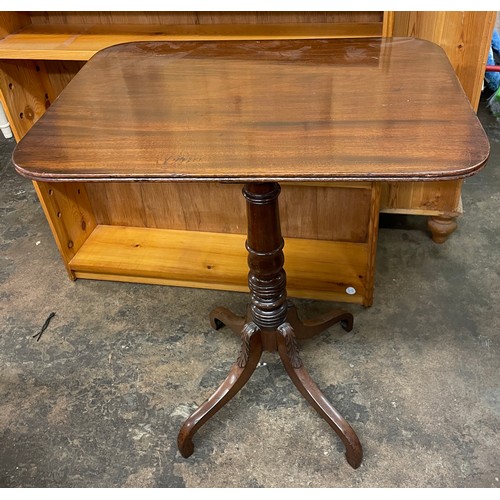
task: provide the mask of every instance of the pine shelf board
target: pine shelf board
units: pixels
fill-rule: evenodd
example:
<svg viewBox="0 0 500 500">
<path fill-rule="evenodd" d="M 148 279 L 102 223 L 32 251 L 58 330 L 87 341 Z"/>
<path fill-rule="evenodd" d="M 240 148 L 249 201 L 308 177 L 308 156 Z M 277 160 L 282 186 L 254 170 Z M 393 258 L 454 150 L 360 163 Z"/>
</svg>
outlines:
<svg viewBox="0 0 500 500">
<path fill-rule="evenodd" d="M 70 268 L 77 278 L 84 278 L 134 282 L 248 292 L 247 281 L 248 268 L 245 247 L 246 236 L 237 234 L 199 232 L 137 227 L 98 225 L 69 263 Z M 292 238 L 285 239 L 285 267 L 287 271 L 288 291 L 289 296 L 315 299 L 362 303 L 365 291 L 363 271 L 366 267 L 368 248 L 366 244 Z M 356 295 L 348 295 L 345 289 L 350 286 L 356 289 Z"/>
<path fill-rule="evenodd" d="M 38 25 L 29 25 L 21 30 L 11 34 L 0 40 L 0 59 L 61 60 L 86 61 L 101 49 L 117 44 L 136 41 L 227 40 L 278 39 L 300 39 L 354 37 L 373 37 L 382 35 L 382 23 L 376 22 L 366 23 L 307 23 L 285 24 L 262 24 L 162 25 L 148 25 L 88 24 L 72 25 L 68 24 Z"/>
</svg>

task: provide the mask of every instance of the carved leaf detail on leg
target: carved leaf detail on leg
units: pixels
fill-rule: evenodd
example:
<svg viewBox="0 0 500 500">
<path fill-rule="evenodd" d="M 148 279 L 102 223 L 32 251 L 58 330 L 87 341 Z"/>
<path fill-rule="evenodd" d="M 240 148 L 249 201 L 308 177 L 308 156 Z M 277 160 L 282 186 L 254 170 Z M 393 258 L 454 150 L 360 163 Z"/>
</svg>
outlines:
<svg viewBox="0 0 500 500">
<path fill-rule="evenodd" d="M 278 332 L 284 337 L 287 354 L 294 369 L 295 368 L 299 368 L 303 366 L 303 363 L 299 355 L 298 349 L 294 332 L 292 326 L 288 323 L 284 323 L 277 328 Z"/>
<path fill-rule="evenodd" d="M 241 337 L 242 343 L 240 353 L 237 359 L 237 364 L 240 368 L 244 368 L 246 365 L 249 357 L 250 351 L 250 340 L 253 335 L 259 330 L 258 326 L 252 322 L 248 322 L 243 328 Z"/>
</svg>

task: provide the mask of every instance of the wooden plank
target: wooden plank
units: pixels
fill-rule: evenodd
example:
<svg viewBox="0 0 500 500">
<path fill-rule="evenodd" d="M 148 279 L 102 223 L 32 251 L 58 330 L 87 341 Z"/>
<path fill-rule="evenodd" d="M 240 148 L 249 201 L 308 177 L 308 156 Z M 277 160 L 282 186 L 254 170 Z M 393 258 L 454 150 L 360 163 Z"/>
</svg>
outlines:
<svg viewBox="0 0 500 500">
<path fill-rule="evenodd" d="M 296 182 L 292 183 L 284 181 L 285 182 L 280 182 L 281 187 L 289 185 L 300 186 L 314 187 L 312 186 L 321 187 L 331 187 L 357 189 L 371 189 L 373 183 L 369 182 L 353 182 L 345 181 L 323 182 Z"/>
<path fill-rule="evenodd" d="M 0 86 L 5 103 L 4 108 L 15 138 L 18 142 L 45 111 L 45 97 L 46 91 L 38 74 L 43 67 L 32 61 L 0 61 Z"/>
<path fill-rule="evenodd" d="M 74 280 L 74 276 L 69 266 L 69 262 L 96 227 L 95 219 L 83 184 L 77 183 L 50 184 L 41 182 L 33 182 L 34 186 L 63 260 L 70 277 Z"/>
<path fill-rule="evenodd" d="M 337 241 L 346 241 L 360 243 L 367 243 L 369 236 L 371 201 L 371 189 L 354 189 L 342 187 L 298 186 L 287 185 L 282 187 L 282 194 L 280 198 L 280 214 L 282 221 L 282 232 L 284 236 L 302 238 Z"/>
<path fill-rule="evenodd" d="M 412 36 L 428 40 L 438 44 L 444 49 L 457 75 L 472 106 L 476 111 L 478 106 L 487 55 L 490 45 L 492 32 L 496 17 L 496 12 L 491 12 L 447 11 L 432 12 L 396 12 L 394 22 L 394 36 Z"/>
<path fill-rule="evenodd" d="M 248 293 L 248 287 L 243 285 L 212 284 L 208 284 L 204 282 L 189 281 L 181 281 L 164 278 L 139 277 L 126 275 L 116 275 L 76 271 L 73 273 L 75 279 L 86 279 L 145 284 L 171 286 L 176 286 L 190 288 L 198 288 L 214 290 L 232 291 L 243 293 Z M 288 288 L 288 297 L 295 298 L 311 299 L 338 302 L 358 304 L 368 307 L 372 303 L 367 303 L 365 299 L 358 294 L 354 295 L 349 295 L 344 292 L 315 290 L 308 290 Z"/>
<path fill-rule="evenodd" d="M 366 273 L 364 277 L 364 286 L 365 294 L 363 298 L 363 305 L 367 307 L 372 305 L 373 301 L 376 261 L 376 252 L 378 237 L 379 219 L 381 192 L 381 183 L 372 183 L 370 207 L 370 215 L 368 227 L 367 243 L 368 247 L 366 269 Z"/>
<path fill-rule="evenodd" d="M 496 18 L 496 12 L 466 12 L 457 13 L 447 12 L 446 21 L 447 29 L 443 31 L 440 44 L 446 52 L 467 95 L 474 109 L 477 110 L 484 77 L 485 66 L 491 41 L 492 33 Z"/>
<path fill-rule="evenodd" d="M 45 103 L 47 108 L 56 99 L 66 86 L 78 72 L 82 68 L 85 62 L 75 61 L 61 60 L 63 61 L 42 61 L 44 71 L 40 73 L 40 77 L 46 90 L 48 102 Z"/>
<path fill-rule="evenodd" d="M 242 184 L 178 183 L 87 183 L 87 190 L 98 223 L 106 225 L 120 225 L 157 228 L 246 234 L 246 209 L 241 190 Z M 285 236 L 301 238 L 359 242 L 367 242 L 370 210 L 371 183 L 363 183 L 364 189 L 344 187 L 347 183 L 332 183 L 327 187 L 302 183 L 298 185 L 289 184 L 283 185 L 280 199 L 282 230 Z"/>
<path fill-rule="evenodd" d="M 0 90 L 5 111 L 17 142 L 25 135 L 44 113 L 46 110 L 81 67 L 83 63 L 70 61 L 43 61 L 21 60 L 1 60 L 0 65 Z"/>
<path fill-rule="evenodd" d="M 1 39 L 17 31 L 30 24 L 30 17 L 27 13 L 21 12 L 0 12 L 0 39 Z"/>
<path fill-rule="evenodd" d="M 109 46 L 132 41 L 224 40 L 287 39 L 335 38 L 354 37 L 374 37 L 382 35 L 382 23 L 333 23 L 311 24 L 305 23 L 276 25 L 266 24 L 255 25 L 249 24 L 207 25 L 44 25 L 31 25 L 16 33 L 6 36 L 0 43 L 0 58 L 5 59 L 76 60 L 81 61 L 87 60 L 100 50 Z"/>
<path fill-rule="evenodd" d="M 441 211 L 436 210 L 422 209 L 417 207 L 412 209 L 404 209 L 406 208 L 397 209 L 385 208 L 380 210 L 380 212 L 390 214 L 411 215 L 433 217 L 431 216 L 457 217 L 463 213 L 463 210 L 460 206 L 456 211 L 439 210 Z"/>
<path fill-rule="evenodd" d="M 307 23 L 353 23 L 382 22 L 383 11 L 239 11 L 148 11 L 144 12 L 124 11 L 79 11 L 75 12 L 41 11 L 31 11 L 30 17 L 33 24 L 113 24 L 159 24 L 164 25 L 181 24 L 194 25 L 217 24 L 284 24 Z"/>
<path fill-rule="evenodd" d="M 130 281 L 163 283 L 184 286 L 243 291 L 247 291 L 247 257 L 244 245 L 246 236 L 242 235 L 98 225 L 69 263 L 70 268 L 77 276 Z M 360 244 L 287 238 L 284 251 L 290 296 L 339 300 L 339 296 L 345 301 L 361 303 L 366 293 L 364 286 L 368 246 Z M 354 287 L 357 293 L 351 296 L 345 292 L 348 286 Z"/>
<path fill-rule="evenodd" d="M 410 213 L 419 214 L 427 212 L 429 215 L 458 212 L 462 181 L 441 181 L 428 183 L 414 182 L 406 184 L 400 183 L 382 183 L 381 206 L 381 211 L 390 213 L 395 211 L 406 210 L 399 213 Z"/>
<path fill-rule="evenodd" d="M 12 33 L 17 31 L 30 24 L 30 18 L 27 13 L 19 12 L 0 12 L 0 39 L 4 38 Z M 0 65 L 0 103 L 4 110 L 16 140 L 19 141 L 21 136 L 22 136 L 13 123 L 15 119 L 14 115 L 16 111 L 12 111 L 9 107 L 12 95 L 9 88 L 5 84 L 2 77 L 3 71 Z"/>
<path fill-rule="evenodd" d="M 383 23 L 382 36 L 385 37 L 392 37 L 393 35 L 394 27 L 395 13 L 392 11 L 385 11 L 383 14 Z"/>
</svg>

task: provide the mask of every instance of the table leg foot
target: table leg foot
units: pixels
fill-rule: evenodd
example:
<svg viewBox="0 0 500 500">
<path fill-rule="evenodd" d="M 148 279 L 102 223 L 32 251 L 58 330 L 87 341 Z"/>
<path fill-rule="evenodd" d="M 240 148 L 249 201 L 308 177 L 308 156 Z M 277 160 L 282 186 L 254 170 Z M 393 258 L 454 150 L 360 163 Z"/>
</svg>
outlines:
<svg viewBox="0 0 500 500">
<path fill-rule="evenodd" d="M 246 322 L 245 318 L 237 315 L 232 312 L 228 309 L 224 307 L 216 307 L 209 315 L 210 323 L 213 329 L 218 330 L 225 326 L 229 327 L 232 331 L 238 335 L 240 335 L 244 326 Z"/>
<path fill-rule="evenodd" d="M 312 320 L 301 320 L 298 315 L 296 307 L 291 303 L 289 301 L 287 316 L 287 320 L 292 327 L 296 338 L 301 339 L 310 338 L 324 331 L 331 326 L 340 322 L 343 329 L 348 332 L 352 331 L 353 325 L 353 315 L 345 310 L 339 309 L 330 311 Z"/>
<path fill-rule="evenodd" d="M 295 337 L 293 329 L 289 323 L 285 323 L 278 328 L 277 342 L 279 355 L 289 376 L 301 394 L 317 412 L 330 426 L 335 431 L 342 441 L 346 449 L 346 458 L 348 463 L 355 469 L 359 467 L 361 463 L 363 454 L 361 444 L 354 430 L 323 395 L 304 367 L 296 346 Z"/>
<path fill-rule="evenodd" d="M 434 216 L 428 218 L 427 224 L 430 231 L 432 239 L 435 243 L 440 244 L 444 243 L 449 237 L 457 228 L 457 223 L 455 217 L 443 216 Z"/>
<path fill-rule="evenodd" d="M 181 454 L 184 458 L 188 458 L 194 451 L 193 437 L 201 426 L 227 403 L 242 389 L 253 373 L 260 359 L 262 352 L 262 343 L 260 330 L 254 323 L 249 323 L 244 326 L 242 334 L 242 347 L 236 363 L 232 366 L 228 375 L 224 381 L 219 387 L 184 423 L 179 432 L 177 441 L 179 450 Z"/>
</svg>

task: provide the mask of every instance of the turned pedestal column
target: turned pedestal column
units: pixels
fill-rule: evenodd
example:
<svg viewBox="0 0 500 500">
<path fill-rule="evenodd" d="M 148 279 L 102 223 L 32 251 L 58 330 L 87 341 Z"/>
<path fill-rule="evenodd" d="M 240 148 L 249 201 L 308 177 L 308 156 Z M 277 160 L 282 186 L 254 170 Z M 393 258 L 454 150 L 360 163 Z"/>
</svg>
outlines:
<svg viewBox="0 0 500 500">
<path fill-rule="evenodd" d="M 226 379 L 210 398 L 197 409 L 186 421 L 179 432 L 178 441 L 179 450 L 185 458 L 194 452 L 193 436 L 202 425 L 233 397 L 246 383 L 257 366 L 263 350 L 278 353 L 288 374 L 303 396 L 328 423 L 338 435 L 345 445 L 347 462 L 356 469 L 362 461 L 362 450 L 360 442 L 352 428 L 327 400 L 305 370 L 297 348 L 296 338 L 307 338 L 319 333 L 335 323 L 340 322 L 345 330 L 351 331 L 353 320 L 351 314 L 341 310 L 336 310 L 313 321 L 301 322 L 294 306 L 287 300 L 283 250 L 284 242 L 281 232 L 278 203 L 280 188 L 278 183 L 253 183 L 244 185 L 243 194 L 247 202 L 248 232 L 246 247 L 248 252 L 250 303 L 245 319 L 224 308 L 216 308 L 210 315 L 212 326 L 217 329 L 226 325 L 241 336 L 242 343 L 240 352 Z"/>
</svg>

